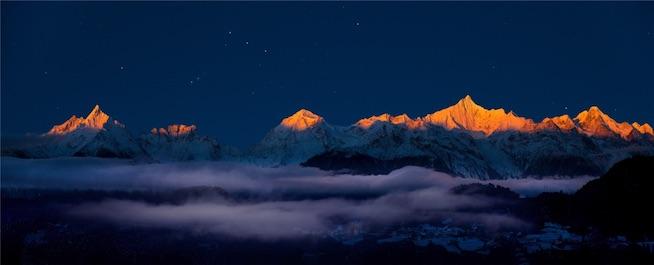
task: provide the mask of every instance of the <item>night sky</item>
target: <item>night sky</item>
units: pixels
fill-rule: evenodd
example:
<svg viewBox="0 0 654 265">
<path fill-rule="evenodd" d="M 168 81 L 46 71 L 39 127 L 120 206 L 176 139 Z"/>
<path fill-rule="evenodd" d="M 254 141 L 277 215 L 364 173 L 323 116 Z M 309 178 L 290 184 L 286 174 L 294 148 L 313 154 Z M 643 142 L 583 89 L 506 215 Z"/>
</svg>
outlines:
<svg viewBox="0 0 654 265">
<path fill-rule="evenodd" d="M 106 112 L 124 123 L 135 134 L 171 123 L 197 124 L 201 134 L 212 136 L 221 142 L 238 146 L 247 146 L 258 141 L 283 118 L 304 107 L 326 118 L 329 123 L 346 125 L 364 117 L 385 112 L 421 116 L 448 106 L 469 93 L 480 105 L 491 108 L 503 107 L 535 120 L 566 113 L 573 115 L 594 104 L 618 120 L 654 123 L 654 3 L 402 3 L 336 2 L 318 3 L 296 2 L 231 3 L 211 2 L 178 3 L 168 2 L 113 3 L 53 2 L 2 2 L 1 101 L 2 135 L 46 132 L 52 125 L 65 121 L 71 114 L 86 115 L 96 103 Z"/>
</svg>

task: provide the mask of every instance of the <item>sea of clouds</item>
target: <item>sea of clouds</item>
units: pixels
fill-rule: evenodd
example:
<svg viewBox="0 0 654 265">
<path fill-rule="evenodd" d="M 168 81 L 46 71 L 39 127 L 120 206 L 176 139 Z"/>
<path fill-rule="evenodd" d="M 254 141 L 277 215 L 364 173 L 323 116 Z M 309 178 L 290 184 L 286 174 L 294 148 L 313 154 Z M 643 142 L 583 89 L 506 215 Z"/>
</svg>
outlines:
<svg viewBox="0 0 654 265">
<path fill-rule="evenodd" d="M 524 196 L 534 196 L 544 191 L 573 192 L 594 178 L 590 177 L 566 178 L 516 179 L 485 181 L 456 177 L 419 167 L 406 167 L 384 175 L 365 175 L 335 174 L 317 169 L 294 166 L 271 168 L 224 162 L 198 162 L 151 164 L 139 164 L 123 160 L 88 158 L 68 158 L 33 160 L 2 157 L 2 187 L 62 189 L 139 190 L 171 189 L 202 186 L 214 186 L 222 188 L 231 194 L 250 194 L 259 199 L 239 201 L 232 200 L 196 199 L 180 204 L 156 204 L 140 201 L 107 199 L 99 202 L 82 202 L 68 207 L 67 211 L 74 216 L 132 226 L 183 229 L 248 238 L 271 239 L 293 238 L 324 234 L 337 224 L 356 221 L 372 226 L 381 226 L 406 222 L 419 222 L 447 218 L 459 222 L 474 222 L 490 229 L 528 226 L 526 222 L 507 214 L 470 212 L 460 210 L 478 207 L 490 207 L 499 202 L 491 198 L 453 194 L 448 191 L 453 187 L 474 182 L 491 183 L 509 188 Z"/>
</svg>

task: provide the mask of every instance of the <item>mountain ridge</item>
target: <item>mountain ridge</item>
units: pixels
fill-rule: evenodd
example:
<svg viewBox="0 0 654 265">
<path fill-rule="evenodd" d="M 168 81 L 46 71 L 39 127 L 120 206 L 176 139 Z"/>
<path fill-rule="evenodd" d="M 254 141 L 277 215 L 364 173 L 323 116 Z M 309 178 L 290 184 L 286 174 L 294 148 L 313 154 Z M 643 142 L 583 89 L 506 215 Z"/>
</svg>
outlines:
<svg viewBox="0 0 654 265">
<path fill-rule="evenodd" d="M 617 122 L 594 105 L 572 118 L 567 114 L 545 118 L 539 123 L 503 109 L 487 109 L 479 105 L 468 94 L 452 106 L 421 117 L 412 118 L 406 114 L 394 115 L 386 113 L 361 119 L 348 126 L 333 126 L 326 119 L 306 109 L 302 109 L 283 119 L 257 144 L 243 153 L 227 148 L 212 138 L 198 135 L 196 125 L 173 124 L 160 128 L 154 128 L 148 133 L 134 138 L 124 125 L 103 112 L 97 104 L 85 118 L 73 116 L 40 136 L 42 143 L 34 147 L 18 149 L 4 148 L 3 155 L 40 158 L 63 156 L 92 156 L 134 158 L 155 161 L 215 160 L 222 159 L 252 163 L 264 166 L 296 165 L 313 166 L 330 170 L 351 170 L 358 173 L 378 173 L 409 165 L 419 165 L 455 175 L 480 178 L 500 178 L 530 175 L 596 175 L 601 173 L 616 161 L 638 154 L 654 154 L 654 132 L 649 124 Z M 353 165 L 353 156 L 359 163 Z M 376 165 L 384 170 L 371 168 Z"/>
<path fill-rule="evenodd" d="M 387 123 L 404 126 L 410 129 L 423 129 L 428 125 L 440 126 L 449 130 L 458 130 L 467 131 L 472 133 L 481 132 L 486 136 L 499 132 L 507 131 L 534 132 L 550 129 L 554 126 L 564 131 L 575 129 L 590 136 L 606 137 L 618 135 L 627 139 L 632 131 L 642 134 L 654 136 L 654 131 L 649 123 L 630 122 L 617 122 L 597 106 L 591 106 L 577 114 L 573 120 L 568 114 L 544 118 L 541 122 L 535 122 L 531 119 L 519 116 L 513 111 L 506 112 L 505 108 L 487 109 L 477 104 L 468 94 L 453 105 L 415 119 L 404 113 L 396 115 L 385 113 L 360 119 L 351 125 L 366 129 L 370 128 L 376 123 Z M 102 111 L 99 105 L 95 105 L 92 111 L 84 118 L 73 115 L 63 123 L 52 127 L 46 134 L 51 135 L 59 135 L 68 133 L 80 128 L 101 129 L 106 123 L 110 121 L 111 117 Z M 312 112 L 304 107 L 293 114 L 281 120 L 277 128 L 298 131 L 309 129 L 323 123 L 327 124 L 325 118 Z M 163 132 L 174 128 L 153 128 Z M 179 129 L 193 131 L 196 129 L 183 127 Z"/>
<path fill-rule="evenodd" d="M 489 136 L 495 133 L 509 131 L 514 131 L 530 133 L 554 129 L 566 132 L 573 130 L 593 137 L 611 137 L 617 135 L 625 139 L 633 138 L 632 132 L 637 134 L 654 136 L 654 131 L 649 123 L 641 124 L 637 122 L 618 122 L 603 112 L 596 106 L 591 106 L 577 114 L 574 119 L 567 114 L 545 118 L 540 122 L 536 122 L 532 119 L 519 116 L 513 111 L 506 112 L 505 108 L 487 109 L 477 104 L 469 94 L 453 105 L 421 117 L 413 118 L 404 113 L 396 116 L 388 113 L 384 113 L 360 119 L 349 126 L 356 126 L 364 129 L 368 129 L 377 123 L 387 123 L 406 127 L 410 129 L 424 129 L 428 126 L 439 126 L 451 130 L 459 130 L 469 132 L 475 135 Z M 324 118 L 306 109 L 301 109 L 292 115 L 282 120 L 279 126 L 299 131 L 312 127 L 320 123 L 326 122 Z"/>
</svg>

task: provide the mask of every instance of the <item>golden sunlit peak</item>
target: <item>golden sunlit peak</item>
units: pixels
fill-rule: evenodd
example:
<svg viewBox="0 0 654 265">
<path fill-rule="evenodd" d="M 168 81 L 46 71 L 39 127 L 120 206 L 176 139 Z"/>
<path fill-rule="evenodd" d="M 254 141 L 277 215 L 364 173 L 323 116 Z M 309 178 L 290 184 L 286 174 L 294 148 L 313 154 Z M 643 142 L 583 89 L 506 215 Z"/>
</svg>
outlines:
<svg viewBox="0 0 654 265">
<path fill-rule="evenodd" d="M 578 114 L 575 120 L 578 124 L 578 130 L 583 133 L 590 136 L 610 137 L 617 135 L 628 140 L 630 138 L 634 129 L 642 133 L 641 130 L 630 124 L 625 122 L 619 123 L 603 112 L 596 106 L 591 106 L 589 109 Z"/>
<path fill-rule="evenodd" d="M 458 101 L 456 105 L 474 106 L 478 107 L 480 106 L 476 104 L 470 95 L 466 95 L 466 96 Z"/>
<path fill-rule="evenodd" d="M 654 135 L 654 129 L 647 123 L 645 123 L 641 125 L 637 122 L 632 123 L 632 125 L 634 128 L 642 134 L 647 134 Z"/>
<path fill-rule="evenodd" d="M 580 112 L 575 118 L 575 120 L 583 121 L 584 120 L 594 118 L 600 118 L 609 117 L 604 113 L 603 113 L 599 107 L 594 105 L 590 107 L 588 108 L 590 109 Z"/>
<path fill-rule="evenodd" d="M 76 130 L 79 128 L 85 128 L 97 130 L 102 129 L 109 120 L 111 118 L 100 109 L 99 105 L 95 105 L 91 112 L 87 116 L 86 118 L 78 117 L 74 115 L 62 124 L 56 125 L 46 134 L 49 135 L 60 135 L 67 134 Z M 115 124 L 119 124 L 116 120 Z"/>
<path fill-rule="evenodd" d="M 594 105 L 590 107 L 588 111 L 590 112 L 597 113 L 603 113 L 599 107 Z"/>
<path fill-rule="evenodd" d="M 537 129 L 544 130 L 554 130 L 569 131 L 575 128 L 575 125 L 571 118 L 567 115 L 563 115 L 550 118 L 545 118 L 537 125 Z"/>
<path fill-rule="evenodd" d="M 108 121 L 110 117 L 105 113 L 101 110 L 99 105 L 95 105 L 95 106 L 91 112 L 89 113 L 85 119 L 84 124 L 88 127 L 98 129 L 102 128 L 107 121 Z"/>
<path fill-rule="evenodd" d="M 282 119 L 281 126 L 297 131 L 302 131 L 315 126 L 320 123 L 323 122 L 323 118 L 315 114 L 308 110 L 304 109 L 301 109 L 289 117 Z"/>
<path fill-rule="evenodd" d="M 92 110 L 87 116 L 86 119 L 93 118 L 93 117 L 102 116 L 104 115 L 109 116 L 101 110 L 100 106 L 96 104 Z"/>
<path fill-rule="evenodd" d="M 92 110 L 91 113 L 99 112 L 103 112 L 102 111 L 99 105 L 97 103 Z"/>
<path fill-rule="evenodd" d="M 498 131 L 521 131 L 525 132 L 531 130 L 536 126 L 532 120 L 517 116 L 514 112 L 506 113 L 504 109 L 486 109 L 476 104 L 470 95 L 467 95 L 454 105 L 426 116 L 421 120 L 432 124 L 442 126 L 448 129 L 460 129 L 478 132 L 483 132 L 486 136 Z"/>
</svg>

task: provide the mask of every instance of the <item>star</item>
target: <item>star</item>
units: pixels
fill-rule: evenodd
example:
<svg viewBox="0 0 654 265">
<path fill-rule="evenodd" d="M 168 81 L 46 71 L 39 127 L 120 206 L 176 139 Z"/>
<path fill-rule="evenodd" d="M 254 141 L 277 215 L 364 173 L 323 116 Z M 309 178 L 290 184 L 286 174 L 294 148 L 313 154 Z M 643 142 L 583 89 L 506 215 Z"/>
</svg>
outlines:
<svg viewBox="0 0 654 265">
<path fill-rule="evenodd" d="M 45 70 L 44 75 L 48 75 L 48 72 L 46 71 Z"/>
<path fill-rule="evenodd" d="M 360 23 L 358 21 L 354 24 L 357 26 L 360 26 Z"/>
<path fill-rule="evenodd" d="M 232 35 L 232 31 L 228 31 L 228 35 Z"/>
<path fill-rule="evenodd" d="M 245 44 L 248 45 L 250 43 L 247 41 L 245 41 Z"/>
<path fill-rule="evenodd" d="M 566 110 L 568 110 L 568 107 L 566 106 L 563 108 Z"/>
<path fill-rule="evenodd" d="M 124 70 L 125 68 L 125 66 L 120 66 L 120 70 Z"/>
</svg>

